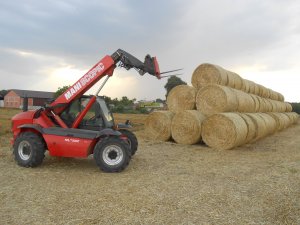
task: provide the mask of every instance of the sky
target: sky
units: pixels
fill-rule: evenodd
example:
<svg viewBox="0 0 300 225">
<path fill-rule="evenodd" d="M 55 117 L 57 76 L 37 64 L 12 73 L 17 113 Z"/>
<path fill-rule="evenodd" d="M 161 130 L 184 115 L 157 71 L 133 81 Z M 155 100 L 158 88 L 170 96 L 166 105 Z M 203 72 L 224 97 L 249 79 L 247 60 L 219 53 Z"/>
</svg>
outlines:
<svg viewBox="0 0 300 225">
<path fill-rule="evenodd" d="M 181 79 L 191 85 L 192 72 L 201 63 L 212 63 L 237 73 L 242 77 L 263 85 L 283 94 L 286 101 L 300 102 L 300 0 L 294 0 L 172 0 L 154 0 L 150 1 L 132 0 L 114 0 L 108 1 L 86 0 L 0 0 L 0 89 L 17 89 L 47 91 L 55 91 L 60 87 L 73 84 L 104 56 L 111 54 L 120 48 L 130 53 L 143 61 L 146 54 L 157 57 L 161 71 L 183 68 Z M 166 91 L 164 87 L 168 79 L 159 80 L 149 75 L 140 76 L 134 69 L 129 71 L 118 67 L 103 89 L 100 94 L 120 98 L 124 96 L 141 100 L 165 99 Z M 93 94 L 100 85 L 101 81 L 87 93 Z"/>
</svg>

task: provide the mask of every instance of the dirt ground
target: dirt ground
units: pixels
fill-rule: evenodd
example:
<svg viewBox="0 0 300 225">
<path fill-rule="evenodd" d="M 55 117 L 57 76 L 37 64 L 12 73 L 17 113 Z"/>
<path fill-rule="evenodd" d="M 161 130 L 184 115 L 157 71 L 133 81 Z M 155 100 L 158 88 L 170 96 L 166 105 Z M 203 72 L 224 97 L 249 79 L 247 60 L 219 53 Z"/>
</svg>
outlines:
<svg viewBox="0 0 300 225">
<path fill-rule="evenodd" d="M 47 155 L 42 165 L 36 168 L 21 168 L 14 161 L 8 139 L 12 136 L 3 125 L 0 140 L 0 224 L 182 224 L 300 224 L 300 121 L 288 129 L 252 144 L 245 145 L 234 150 L 224 151 L 218 151 L 201 144 L 191 146 L 147 140 L 142 127 L 145 116 L 141 115 L 117 115 L 118 120 L 123 121 L 127 116 L 138 128 L 135 132 L 139 141 L 139 149 L 126 170 L 121 173 L 109 174 L 100 171 L 91 157 L 87 159 L 57 158 Z"/>
</svg>

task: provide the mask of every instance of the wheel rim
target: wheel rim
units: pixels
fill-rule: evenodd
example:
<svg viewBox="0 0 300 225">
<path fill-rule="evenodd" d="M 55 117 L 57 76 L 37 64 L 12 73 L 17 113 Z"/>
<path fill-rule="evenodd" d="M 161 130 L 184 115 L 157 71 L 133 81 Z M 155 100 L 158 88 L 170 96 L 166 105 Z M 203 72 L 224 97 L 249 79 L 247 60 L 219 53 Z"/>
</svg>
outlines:
<svg viewBox="0 0 300 225">
<path fill-rule="evenodd" d="M 32 151 L 32 150 L 31 146 L 29 142 L 24 140 L 19 143 L 18 150 L 18 154 L 22 160 L 27 160 L 31 157 Z"/>
<path fill-rule="evenodd" d="M 106 147 L 105 148 L 103 152 L 103 159 L 105 163 L 111 166 L 114 166 L 119 164 L 123 159 L 123 152 L 120 146 L 114 145 L 110 145 Z"/>
</svg>

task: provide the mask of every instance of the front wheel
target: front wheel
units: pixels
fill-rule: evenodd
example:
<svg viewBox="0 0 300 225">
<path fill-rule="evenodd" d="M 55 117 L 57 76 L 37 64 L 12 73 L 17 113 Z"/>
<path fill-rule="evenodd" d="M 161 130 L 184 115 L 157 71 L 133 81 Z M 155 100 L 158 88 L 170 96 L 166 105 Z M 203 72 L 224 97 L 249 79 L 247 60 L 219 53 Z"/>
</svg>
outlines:
<svg viewBox="0 0 300 225">
<path fill-rule="evenodd" d="M 130 146 L 131 152 L 132 157 L 136 152 L 138 148 L 138 141 L 134 133 L 128 130 L 123 129 L 118 131 L 122 132 L 121 133 L 127 137 L 129 146 Z"/>
<path fill-rule="evenodd" d="M 24 132 L 19 135 L 16 139 L 13 148 L 14 146 L 13 154 L 14 152 L 15 160 L 17 161 L 18 165 L 25 167 L 35 167 L 41 164 L 45 156 L 45 145 L 43 140 L 40 136 L 35 133 L 31 132 Z"/>
<path fill-rule="evenodd" d="M 122 140 L 117 137 L 110 137 L 101 140 L 97 143 L 94 149 L 94 158 L 96 162 L 96 163 L 101 170 L 105 172 L 119 172 L 125 169 L 128 165 L 130 161 L 131 157 L 131 155 L 129 145 Z"/>
</svg>

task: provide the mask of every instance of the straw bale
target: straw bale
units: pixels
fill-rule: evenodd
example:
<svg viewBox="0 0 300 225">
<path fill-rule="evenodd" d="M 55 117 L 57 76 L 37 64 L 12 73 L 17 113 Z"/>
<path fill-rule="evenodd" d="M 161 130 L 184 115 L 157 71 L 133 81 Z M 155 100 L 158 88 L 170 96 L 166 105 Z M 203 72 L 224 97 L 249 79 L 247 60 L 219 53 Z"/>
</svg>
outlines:
<svg viewBox="0 0 300 225">
<path fill-rule="evenodd" d="M 252 141 L 256 141 L 256 140 L 260 139 L 268 134 L 267 126 L 264 119 L 256 113 L 246 113 L 252 120 L 255 126 L 256 132 L 256 134 Z"/>
<path fill-rule="evenodd" d="M 229 71 L 226 70 L 228 80 L 227 85 L 229 87 L 234 88 L 240 90 L 243 88 L 243 79 L 237 74 L 233 72 Z"/>
<path fill-rule="evenodd" d="M 233 91 L 236 93 L 238 104 L 237 111 L 240 112 L 255 112 L 256 107 L 255 102 L 251 96 L 251 95 L 246 93 L 242 91 L 236 90 Z M 232 111 L 234 111 L 233 109 Z"/>
<path fill-rule="evenodd" d="M 252 82 L 254 81 L 249 80 L 249 92 L 247 93 L 255 94 L 255 90 L 258 88 L 255 88 L 256 84 L 257 83 Z"/>
<path fill-rule="evenodd" d="M 176 113 L 172 120 L 171 127 L 171 131 L 172 137 L 174 141 L 180 144 L 195 144 L 201 141 L 201 134 L 202 122 L 204 121 L 205 117 L 203 114 L 196 110 L 187 110 Z"/>
<path fill-rule="evenodd" d="M 236 95 L 234 90 L 228 87 L 214 84 L 211 84 L 204 87 L 199 90 L 196 96 L 196 108 L 201 112 L 206 115 L 210 115 L 216 113 L 223 112 L 236 111 L 238 106 L 238 103 Z"/>
<path fill-rule="evenodd" d="M 234 73 L 232 73 L 233 78 L 234 82 L 234 88 L 240 90 L 241 90 L 243 85 L 243 80 L 238 74 Z"/>
<path fill-rule="evenodd" d="M 249 93 L 250 89 L 250 85 L 249 80 L 245 79 L 243 79 L 242 86 L 241 90 L 247 93 Z"/>
<path fill-rule="evenodd" d="M 246 143 L 250 142 L 251 141 L 256 137 L 257 133 L 256 127 L 253 121 L 247 114 L 242 113 L 238 114 L 243 118 L 247 126 L 247 136 L 245 142 Z"/>
<path fill-rule="evenodd" d="M 257 95 L 257 99 L 259 103 L 259 108 L 258 112 L 267 112 L 267 107 L 263 98 L 258 96 Z"/>
<path fill-rule="evenodd" d="M 267 130 L 267 135 L 271 134 L 275 132 L 277 127 L 276 121 L 273 117 L 266 113 L 259 113 L 259 116 L 261 116 L 265 122 Z"/>
<path fill-rule="evenodd" d="M 284 101 L 284 97 L 281 93 L 277 93 L 278 95 L 278 101 L 282 101 L 283 102 Z"/>
<path fill-rule="evenodd" d="M 263 98 L 263 101 L 266 107 L 266 112 L 270 112 L 273 111 L 273 106 L 271 102 L 270 103 L 270 99 Z"/>
<path fill-rule="evenodd" d="M 150 113 L 145 122 L 145 130 L 147 135 L 152 139 L 164 141 L 168 141 L 171 137 L 171 122 L 174 115 L 174 113 L 170 111 L 155 111 L 151 113 Z"/>
<path fill-rule="evenodd" d="M 168 109 L 173 112 L 175 112 L 185 110 L 192 110 L 196 108 L 195 103 L 196 94 L 196 90 L 194 87 L 186 85 L 179 85 L 175 87 L 168 93 L 167 100 Z"/>
<path fill-rule="evenodd" d="M 192 75 L 192 80 L 191 82 L 193 86 L 194 87 L 198 89 L 202 87 L 203 87 L 204 84 L 214 84 L 227 85 L 228 81 L 227 75 L 227 71 L 221 67 L 216 65 L 205 63 L 200 65 L 194 70 L 194 71 Z"/>
<path fill-rule="evenodd" d="M 254 89 L 254 93 L 252 94 L 259 95 L 259 86 L 256 84 L 255 83 Z"/>
<path fill-rule="evenodd" d="M 290 125 L 291 125 L 297 121 L 298 119 L 298 114 L 294 112 L 289 112 L 287 113 L 283 113 L 287 116 L 288 116 L 290 121 Z"/>
<path fill-rule="evenodd" d="M 292 112 L 293 108 L 292 110 L 292 105 L 289 103 L 285 102 L 286 110 L 284 111 L 288 112 Z"/>
<path fill-rule="evenodd" d="M 211 64 L 206 63 L 198 66 L 194 71 L 192 77 L 192 84 L 195 88 L 199 89 L 207 84 L 217 84 L 230 87 L 235 89 L 245 91 L 243 92 L 254 94 L 264 98 L 272 99 L 278 101 L 284 101 L 284 96 L 281 94 L 254 82 L 253 81 L 241 78 L 238 74 L 227 70 L 219 66 Z"/>
<path fill-rule="evenodd" d="M 290 120 L 287 116 L 282 113 L 276 112 L 270 112 L 267 114 L 273 117 L 273 118 L 276 122 L 276 131 L 279 131 L 287 127 L 290 122 Z"/>
<path fill-rule="evenodd" d="M 219 114 L 215 114 L 211 116 L 204 121 L 202 125 L 202 138 L 205 143 L 210 147 L 223 150 L 227 149 L 231 149 L 237 146 L 241 145 L 246 142 L 248 131 L 247 125 L 244 120 L 239 114 L 235 113 L 221 113 Z"/>
<path fill-rule="evenodd" d="M 255 110 L 255 112 L 259 112 L 260 107 L 260 103 L 258 98 L 261 98 L 255 95 L 251 94 L 250 95 L 254 102 L 255 108 L 254 112 Z"/>
</svg>

